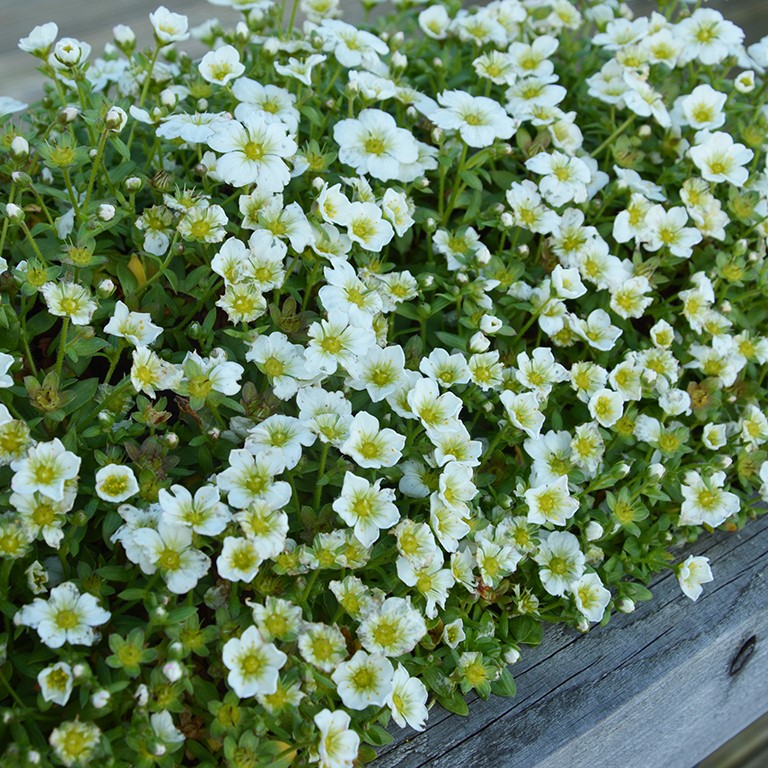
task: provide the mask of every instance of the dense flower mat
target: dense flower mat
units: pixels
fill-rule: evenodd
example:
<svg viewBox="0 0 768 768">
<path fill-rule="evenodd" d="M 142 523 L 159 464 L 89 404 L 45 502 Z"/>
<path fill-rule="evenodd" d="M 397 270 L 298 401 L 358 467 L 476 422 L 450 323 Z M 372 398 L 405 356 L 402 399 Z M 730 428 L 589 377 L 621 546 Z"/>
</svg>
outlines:
<svg viewBox="0 0 768 768">
<path fill-rule="evenodd" d="M 719 526 L 735 530 L 757 514 L 756 495 L 768 498 L 766 391 L 768 276 L 766 264 L 768 39 L 744 49 L 744 33 L 714 10 L 672 2 L 637 20 L 618 1 L 500 0 L 478 9 L 402 3 L 370 33 L 339 20 L 338 0 L 302 0 L 286 10 L 267 0 L 214 0 L 242 11 L 243 22 L 224 30 L 215 20 L 189 31 L 187 18 L 160 6 L 150 17 L 155 45 L 136 52 L 134 32 L 120 24 L 102 55 L 44 23 L 19 42 L 48 78 L 43 100 L 32 106 L 0 98 L 0 560 L 0 738 L 3 766 L 196 766 L 348 768 L 391 738 L 384 726 L 423 728 L 431 702 L 466 713 L 465 693 L 514 695 L 510 666 L 550 621 L 588 628 L 648 598 L 651 573 L 671 568 L 693 601 L 713 577 L 706 558 L 681 555 L 679 545 Z M 179 45 L 193 35 L 212 49 L 196 61 Z"/>
</svg>

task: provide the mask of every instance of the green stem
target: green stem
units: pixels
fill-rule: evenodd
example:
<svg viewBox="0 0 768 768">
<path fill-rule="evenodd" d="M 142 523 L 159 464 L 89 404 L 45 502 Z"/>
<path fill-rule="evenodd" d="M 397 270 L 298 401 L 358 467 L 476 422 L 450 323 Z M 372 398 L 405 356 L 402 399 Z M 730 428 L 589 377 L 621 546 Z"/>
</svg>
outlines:
<svg viewBox="0 0 768 768">
<path fill-rule="evenodd" d="M 43 265 L 47 267 L 48 265 L 47 261 L 40 250 L 35 241 L 25 221 L 21 221 L 20 224 L 36 255 Z"/>
<path fill-rule="evenodd" d="M 24 703 L 20 698 L 13 687 L 10 684 L 3 673 L 0 669 L 0 680 L 3 684 L 6 689 L 13 699 L 16 704 L 23 709 L 26 709 L 26 705 Z"/>
<path fill-rule="evenodd" d="M 96 178 L 99 172 L 99 168 L 104 151 L 109 131 L 109 129 L 105 127 L 100 137 L 96 156 L 93 163 L 85 198 L 83 205 L 83 209 L 87 211 Z"/>
<path fill-rule="evenodd" d="M 20 336 L 28 364 L 34 376 L 37 377 L 38 371 L 31 352 L 26 327 L 26 313 L 27 309 L 26 302 L 26 297 L 22 296 L 20 322 L 22 332 Z"/>
<path fill-rule="evenodd" d="M 626 128 L 633 123 L 636 118 L 636 114 L 632 114 L 629 118 L 616 129 L 597 149 L 592 152 L 590 156 L 594 158 L 596 157 L 620 135 L 621 135 Z"/>
<path fill-rule="evenodd" d="M 176 244 L 180 233 L 176 232 L 170 244 L 167 256 L 156 273 L 151 276 L 137 292 L 137 298 L 145 293 L 148 287 L 157 280 L 164 274 L 173 258 Z"/>
<path fill-rule="evenodd" d="M 442 222 L 446 225 L 453 211 L 460 192 L 464 189 L 465 185 L 461 180 L 461 175 L 464 170 L 468 149 L 468 145 L 464 144 L 460 156 L 458 169 L 447 208 Z"/>
<path fill-rule="evenodd" d="M 7 232 L 9 225 L 9 220 L 6 216 L 3 221 L 2 229 L 0 232 L 0 256 L 2 256 L 3 251 Z M 12 183 L 10 190 L 8 204 L 13 204 L 16 190 L 16 185 Z"/>
<path fill-rule="evenodd" d="M 292 30 L 294 26 L 296 16 L 299 3 L 298 0 L 293 0 L 293 3 L 288 27 L 286 37 L 290 37 Z"/>
<path fill-rule="evenodd" d="M 62 170 L 69 197 L 77 218 L 81 219 L 81 212 L 77 201 L 77 197 L 74 190 L 68 168 L 64 167 Z"/>
<path fill-rule="evenodd" d="M 314 496 L 314 507 L 316 511 L 319 508 L 322 491 L 323 486 L 318 482 L 324 477 L 325 470 L 330 444 L 326 442 L 323 446 L 320 461 L 318 473 L 318 481 L 316 485 Z"/>
<path fill-rule="evenodd" d="M 63 320 L 58 351 L 56 363 L 56 374 L 60 380 L 63 366 L 63 362 L 67 344 L 67 339 L 68 329 L 70 321 L 70 317 L 65 317 Z"/>
<path fill-rule="evenodd" d="M 122 338 L 118 338 L 118 341 L 116 349 L 103 383 L 108 385 L 120 359 L 122 351 L 124 347 L 124 342 Z"/>
</svg>

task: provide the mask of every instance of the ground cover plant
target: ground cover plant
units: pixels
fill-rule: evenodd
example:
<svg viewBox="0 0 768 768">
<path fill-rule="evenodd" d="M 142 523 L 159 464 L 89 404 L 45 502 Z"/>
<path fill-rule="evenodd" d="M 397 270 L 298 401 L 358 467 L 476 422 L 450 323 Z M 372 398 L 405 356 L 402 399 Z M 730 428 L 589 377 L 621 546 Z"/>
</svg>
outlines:
<svg viewBox="0 0 768 768">
<path fill-rule="evenodd" d="M 766 265 L 768 41 L 744 48 L 743 32 L 716 11 L 671 1 L 639 19 L 616 1 L 502 0 L 480 7 L 400 4 L 365 32 L 341 20 L 338 0 L 303 0 L 287 9 L 266 0 L 211 0 L 243 11 L 234 30 L 213 21 L 190 31 L 186 17 L 160 6 L 150 17 L 154 46 L 136 51 L 134 31 L 119 24 L 102 55 L 45 22 L 19 42 L 48 78 L 43 98 L 31 106 L 0 98 L 0 611 L 0 738 L 3 766 L 201 766 L 342 768 L 371 759 L 395 727 L 423 728 L 433 701 L 462 714 L 467 693 L 514 695 L 511 665 L 555 621 L 584 631 L 649 597 L 652 573 L 671 568 L 693 601 L 713 576 L 706 558 L 687 556 L 683 545 L 716 528 L 737 529 L 759 513 L 756 498 L 768 498 L 766 394 L 768 269 Z M 190 34 L 212 49 L 198 60 L 184 52 Z"/>
</svg>

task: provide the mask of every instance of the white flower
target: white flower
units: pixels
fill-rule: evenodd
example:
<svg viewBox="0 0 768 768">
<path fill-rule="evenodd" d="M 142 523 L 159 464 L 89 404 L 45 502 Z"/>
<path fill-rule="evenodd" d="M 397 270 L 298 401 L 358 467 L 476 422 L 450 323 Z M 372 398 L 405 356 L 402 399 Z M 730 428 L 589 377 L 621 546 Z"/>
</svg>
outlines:
<svg viewBox="0 0 768 768">
<path fill-rule="evenodd" d="M 72 768 L 86 765 L 93 757 L 102 735 L 101 729 L 93 723 L 77 720 L 64 722 L 52 730 L 49 737 L 49 742 L 56 757 L 68 768 Z"/>
<path fill-rule="evenodd" d="M 384 706 L 393 689 L 394 668 L 387 658 L 378 654 L 370 654 L 360 650 L 348 661 L 340 663 L 331 676 L 337 687 L 337 691 L 345 707 L 355 710 L 362 710 L 371 705 L 378 707 Z"/>
<path fill-rule="evenodd" d="M 587 200 L 587 186 L 591 180 L 591 174 L 585 162 L 575 157 L 570 157 L 558 151 L 550 153 L 541 152 L 525 161 L 525 165 L 528 170 L 543 176 L 539 184 L 539 188 L 545 200 L 552 205 L 559 206 L 569 202 L 580 203 Z"/>
<path fill-rule="evenodd" d="M 574 535 L 567 532 L 553 532 L 540 544 L 539 551 L 533 558 L 539 565 L 539 575 L 545 590 L 551 595 L 562 596 L 578 582 L 584 572 L 585 558 L 579 547 L 578 539 Z"/>
<path fill-rule="evenodd" d="M 405 129 L 398 127 L 393 117 L 387 113 L 376 109 L 363 109 L 356 118 L 344 119 L 335 124 L 333 132 L 334 139 L 339 146 L 339 161 L 353 167 L 358 174 L 368 174 L 377 179 L 383 181 L 394 179 L 404 180 L 402 166 L 415 163 L 419 156 L 419 147 L 413 135 Z"/>
<path fill-rule="evenodd" d="M 58 33 L 58 27 L 56 23 L 52 22 L 48 22 L 41 25 L 38 25 L 33 28 L 27 37 L 21 38 L 18 42 L 18 47 L 23 51 L 34 55 L 40 58 L 45 58 L 56 40 Z"/>
<path fill-rule="evenodd" d="M 189 527 L 172 523 L 161 519 L 156 530 L 151 528 L 141 528 L 134 532 L 132 542 L 142 550 L 143 559 L 140 565 L 146 573 L 151 574 L 159 570 L 169 590 L 176 594 L 185 594 L 193 589 L 201 578 L 207 574 L 210 568 L 210 559 L 201 551 L 192 546 L 193 533 Z"/>
<path fill-rule="evenodd" d="M 156 737 L 169 746 L 177 745 L 183 743 L 185 739 L 184 735 L 174 724 L 172 716 L 167 710 L 163 710 L 150 715 L 150 723 Z"/>
<path fill-rule="evenodd" d="M 40 290 L 44 298 L 49 311 L 52 315 L 69 318 L 74 325 L 85 325 L 89 323 L 94 312 L 97 308 L 97 304 L 91 297 L 87 289 L 77 283 L 63 281 L 58 283 L 49 282 L 44 284 Z"/>
<path fill-rule="evenodd" d="M 376 343 L 374 331 L 370 326 L 361 326 L 351 325 L 345 318 L 333 320 L 321 320 L 312 324 L 308 330 L 310 340 L 305 350 L 305 363 L 310 376 L 335 373 L 339 365 L 346 366 L 353 366 L 357 359 Z"/>
<path fill-rule="evenodd" d="M 15 473 L 11 481 L 11 489 L 20 494 L 30 494 L 36 491 L 56 501 L 61 501 L 65 494 L 65 483 L 77 477 L 81 462 L 80 457 L 65 449 L 63 443 L 55 437 L 52 441 L 38 444 L 30 448 L 25 458 L 11 462 L 11 467 Z"/>
<path fill-rule="evenodd" d="M 475 555 L 483 584 L 493 588 L 500 584 L 501 579 L 513 572 L 522 558 L 522 554 L 514 548 L 483 537 L 479 541 Z"/>
<path fill-rule="evenodd" d="M 183 486 L 176 484 L 169 489 L 161 488 L 158 493 L 158 501 L 162 510 L 164 519 L 173 524 L 187 526 L 200 535 L 213 536 L 220 534 L 232 518 L 231 514 L 226 505 L 221 502 L 218 487 L 205 485 L 196 490 L 194 496 Z"/>
<path fill-rule="evenodd" d="M 325 267 L 324 274 L 327 284 L 320 288 L 318 294 L 324 308 L 328 314 L 344 313 L 348 318 L 350 323 L 357 325 L 367 325 L 371 323 L 371 318 L 380 312 L 382 307 L 381 298 L 377 292 L 368 288 L 358 276 L 354 267 L 348 262 L 336 260 L 332 267 Z"/>
<path fill-rule="evenodd" d="M 225 643 L 222 652 L 222 659 L 229 672 L 227 676 L 227 683 L 240 698 L 251 697 L 258 693 L 265 694 L 273 693 L 277 690 L 279 671 L 287 661 L 287 656 L 272 644 L 264 641 L 256 627 L 252 626 L 245 630 L 239 638 L 232 638 Z"/>
<path fill-rule="evenodd" d="M 600 389 L 592 395 L 588 403 L 590 415 L 602 426 L 608 428 L 614 425 L 623 416 L 624 404 L 624 398 L 621 393 L 606 389 Z"/>
<path fill-rule="evenodd" d="M 708 84 L 697 85 L 690 94 L 679 98 L 679 107 L 688 125 L 697 130 L 712 130 L 722 127 L 727 117 L 723 109 L 727 100 L 727 94 L 716 91 Z"/>
<path fill-rule="evenodd" d="M 377 418 L 366 412 L 359 412 L 353 419 L 349 429 L 349 435 L 347 439 L 340 447 L 340 451 L 353 458 L 358 465 L 365 468 L 377 468 L 393 466 L 400 460 L 405 443 L 405 437 L 388 428 L 381 429 Z"/>
<path fill-rule="evenodd" d="M 318 623 L 305 623 L 299 636 L 298 641 L 299 650 L 303 658 L 311 664 L 328 673 L 336 669 L 347 655 L 346 642 L 343 634 L 335 625 L 329 626 Z"/>
<path fill-rule="evenodd" d="M 188 20 L 186 16 L 169 11 L 166 7 L 160 6 L 154 12 L 149 14 L 149 18 L 157 41 L 164 44 L 183 41 L 189 39 L 188 26 Z"/>
<path fill-rule="evenodd" d="M 109 334 L 124 338 L 137 347 L 142 346 L 150 346 L 162 332 L 162 328 L 152 323 L 152 319 L 150 313 L 131 312 L 122 301 L 118 299 L 113 315 L 105 326 L 104 331 Z"/>
<path fill-rule="evenodd" d="M 577 608 L 589 622 L 598 622 L 602 620 L 605 610 L 611 598 L 611 592 L 605 588 L 599 576 L 595 573 L 586 573 L 578 580 L 571 589 Z"/>
<path fill-rule="evenodd" d="M 394 502 L 395 496 L 394 490 L 380 488 L 382 479 L 377 479 L 373 485 L 366 480 L 346 471 L 340 497 L 334 501 L 332 507 L 347 524 L 354 527 L 355 537 L 365 546 L 371 546 L 379 537 L 380 529 L 388 530 L 400 520 L 400 513 Z"/>
<path fill-rule="evenodd" d="M 226 536 L 224 540 L 222 550 L 216 562 L 217 571 L 222 578 L 232 582 L 242 581 L 249 584 L 255 578 L 262 560 L 258 545 L 252 538 Z"/>
<path fill-rule="evenodd" d="M 109 621 L 111 614 L 100 607 L 97 600 L 93 595 L 86 593 L 81 594 L 72 582 L 65 582 L 51 589 L 48 599 L 35 598 L 33 602 L 23 607 L 14 617 L 14 622 L 18 625 L 27 626 L 36 629 L 42 641 L 50 648 L 58 648 L 66 643 L 92 646 L 97 641 L 97 634 L 94 628 Z"/>
<path fill-rule="evenodd" d="M 567 476 L 563 475 L 554 480 L 539 486 L 526 490 L 524 494 L 528 510 L 528 521 L 542 525 L 549 523 L 556 525 L 564 525 L 575 514 L 579 507 L 579 501 L 570 496 Z"/>
<path fill-rule="evenodd" d="M 283 469 L 292 469 L 300 462 L 303 447 L 312 445 L 316 439 L 316 435 L 297 418 L 276 414 L 269 417 L 250 430 L 245 442 L 245 449 L 256 455 L 265 450 L 275 451 L 283 460 Z"/>
<path fill-rule="evenodd" d="M 237 394 L 240 390 L 239 378 L 244 374 L 244 369 L 240 364 L 233 362 L 227 362 L 225 354 L 212 355 L 207 358 L 203 358 L 195 352 L 187 352 L 181 366 L 183 377 L 179 388 L 183 394 L 187 394 L 193 397 L 205 399 L 213 392 L 218 392 L 231 396 Z"/>
<path fill-rule="evenodd" d="M 379 253 L 394 237 L 394 228 L 383 216 L 381 210 L 377 205 L 367 202 L 354 202 L 349 205 L 343 216 L 343 223 L 347 228 L 347 235 L 351 241 L 357 243 L 365 250 Z"/>
<path fill-rule="evenodd" d="M 480 148 L 492 145 L 496 139 L 509 139 L 515 132 L 517 125 L 497 102 L 490 98 L 473 96 L 465 91 L 454 90 L 438 93 L 437 100 L 441 106 L 428 114 L 429 119 L 436 125 L 445 130 L 458 130 L 462 139 L 468 146 Z"/>
<path fill-rule="evenodd" d="M 98 470 L 95 476 L 95 489 L 99 498 L 114 503 L 122 502 L 139 492 L 139 486 L 133 471 L 130 467 L 124 465 L 108 464 Z"/>
<path fill-rule="evenodd" d="M 290 172 L 285 161 L 296 153 L 297 147 L 295 140 L 289 136 L 284 125 L 278 122 L 268 123 L 254 115 L 242 122 L 235 120 L 216 124 L 214 134 L 207 139 L 208 146 L 223 155 L 216 162 L 216 173 L 224 182 L 238 187 L 256 183 L 266 192 L 281 192 L 290 180 Z"/>
<path fill-rule="evenodd" d="M 281 399 L 286 400 L 294 396 L 303 380 L 310 378 L 304 363 L 304 349 L 299 345 L 290 343 L 286 335 L 279 332 L 273 332 L 267 336 L 263 335 L 256 338 L 246 353 L 246 360 L 256 363 L 259 368 L 270 380 L 275 396 Z"/>
<path fill-rule="evenodd" d="M 423 683 L 417 677 L 411 677 L 403 666 L 399 665 L 394 674 L 392 692 L 388 698 L 387 704 L 390 708 L 394 720 L 402 729 L 408 725 L 418 731 L 424 730 L 428 714 L 426 703 L 428 698 L 428 692 Z"/>
<path fill-rule="evenodd" d="M 230 467 L 217 475 L 217 487 L 228 494 L 229 504 L 238 509 L 245 509 L 254 502 L 265 501 L 274 509 L 281 509 L 291 497 L 291 489 L 289 484 L 283 481 L 274 481 L 273 478 L 282 471 L 283 460 L 275 450 L 265 450 L 255 457 L 243 449 L 234 449 L 230 451 L 228 462 Z"/>
<path fill-rule="evenodd" d="M 72 692 L 74 679 L 71 666 L 65 662 L 58 662 L 42 670 L 36 677 L 44 700 L 52 702 L 62 706 L 66 705 Z"/>
<path fill-rule="evenodd" d="M 719 11 L 707 8 L 697 8 L 691 16 L 680 21 L 675 28 L 675 32 L 684 43 L 681 59 L 681 64 L 686 64 L 695 59 L 706 65 L 719 64 L 739 46 L 744 38 L 744 32 L 731 22 L 725 20 Z"/>
<path fill-rule="evenodd" d="M 133 350 L 132 356 L 133 360 L 130 372 L 132 385 L 136 392 L 143 392 L 153 398 L 157 395 L 155 390 L 177 389 L 180 385 L 182 376 L 181 370 L 172 364 L 163 360 L 154 352 L 146 347 L 139 347 Z"/>
<path fill-rule="evenodd" d="M 702 584 L 713 581 L 714 579 L 709 563 L 709 558 L 700 556 L 695 556 L 691 555 L 680 565 L 677 571 L 677 578 L 682 591 L 688 597 L 695 602 L 703 592 Z"/>
<path fill-rule="evenodd" d="M 285 512 L 274 509 L 267 501 L 254 501 L 246 509 L 238 511 L 234 516 L 245 535 L 255 543 L 259 555 L 262 560 L 277 557 L 283 550 L 285 546 L 289 527 L 288 517 Z"/>
<path fill-rule="evenodd" d="M 350 728 L 350 716 L 342 710 L 332 711 L 326 708 L 317 713 L 313 719 L 320 732 L 320 737 L 318 745 L 319 763 L 319 768 L 352 768 L 358 753 L 360 742 L 360 736 Z"/>
<path fill-rule="evenodd" d="M 421 29 L 427 36 L 441 41 L 447 37 L 451 22 L 448 12 L 444 6 L 436 4 L 420 12 L 418 18 L 418 22 Z"/>
<path fill-rule="evenodd" d="M 200 74 L 207 82 L 218 85 L 224 85 L 243 74 L 246 69 L 241 62 L 237 49 L 230 45 L 224 45 L 219 48 L 204 55 L 198 67 Z"/>
<path fill-rule="evenodd" d="M 14 363 L 15 360 L 13 356 L 2 352 L 0 352 L 0 388 L 7 388 L 13 386 L 13 379 L 11 375 L 8 375 L 8 372 Z"/>
<path fill-rule="evenodd" d="M 738 187 L 742 187 L 746 183 L 750 173 L 744 166 L 752 160 L 754 152 L 743 144 L 735 143 L 730 134 L 723 132 L 716 132 L 711 134 L 700 143 L 690 149 L 688 153 L 705 180 L 717 183 L 726 181 Z"/>
<path fill-rule="evenodd" d="M 695 471 L 687 471 L 681 489 L 684 500 L 681 507 L 679 525 L 697 525 L 706 524 L 712 527 L 717 527 L 739 511 L 740 507 L 739 497 L 723 489 L 726 478 L 725 472 L 715 472 L 709 478 L 705 478 Z"/>
</svg>

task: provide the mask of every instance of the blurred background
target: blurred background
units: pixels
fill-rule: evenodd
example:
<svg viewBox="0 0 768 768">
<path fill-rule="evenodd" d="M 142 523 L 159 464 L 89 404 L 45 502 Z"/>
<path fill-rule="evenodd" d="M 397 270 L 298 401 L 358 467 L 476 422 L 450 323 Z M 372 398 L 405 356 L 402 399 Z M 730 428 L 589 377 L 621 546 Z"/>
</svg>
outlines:
<svg viewBox="0 0 768 768">
<path fill-rule="evenodd" d="M 54 20 L 59 26 L 60 36 L 76 37 L 93 45 L 93 56 L 97 56 L 105 43 L 112 39 L 111 28 L 118 23 L 128 24 L 136 32 L 139 47 L 151 44 L 151 29 L 147 17 L 159 4 L 165 4 L 171 11 L 187 14 L 191 28 L 213 17 L 232 27 L 240 15 L 231 9 L 212 5 L 205 0 L 0 0 L 0 94 L 33 101 L 39 93 L 42 76 L 35 71 L 33 58 L 17 49 L 18 38 L 27 35 L 34 25 Z M 705 5 L 722 10 L 725 16 L 741 26 L 746 31 L 748 43 L 755 42 L 768 34 L 768 0 L 711 0 Z M 348 10 L 343 18 L 353 23 L 359 23 L 363 17 L 362 7 L 358 0 L 347 0 Z M 630 0 L 629 4 L 639 13 L 646 13 L 658 6 L 654 0 Z M 202 55 L 204 48 L 193 39 L 184 44 L 190 53 Z"/>
<path fill-rule="evenodd" d="M 0 0 L 0 95 L 32 101 L 39 96 L 42 77 L 35 69 L 35 59 L 16 48 L 19 38 L 27 35 L 33 26 L 49 21 L 58 23 L 60 36 L 76 37 L 93 45 L 93 57 L 98 56 L 104 44 L 112 39 L 112 27 L 119 22 L 134 28 L 139 48 L 151 44 L 151 29 L 147 16 L 159 5 L 164 3 L 171 11 L 187 14 L 192 28 L 211 18 L 218 18 L 224 26 L 234 26 L 240 15 L 231 9 L 212 5 L 204 0 Z M 702 763 L 697 768 L 766 768 L 768 764 L 768 714 L 754 723 L 743 723 L 746 730 Z M 746 33 L 746 44 L 756 42 L 768 33 L 768 0 L 712 0 L 705 5 L 721 10 L 726 17 L 741 26 Z M 358 24 L 364 18 L 360 3 L 352 0 L 343 19 Z M 658 6 L 654 0 L 630 0 L 629 4 L 638 13 L 648 13 Z M 193 39 L 183 45 L 193 55 L 202 55 L 204 47 Z"/>
</svg>

